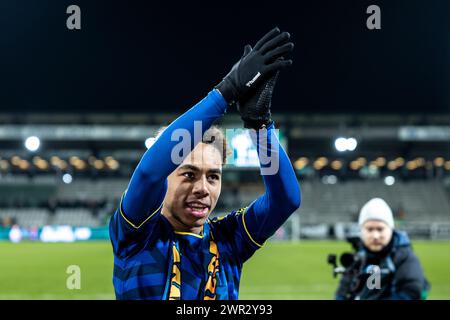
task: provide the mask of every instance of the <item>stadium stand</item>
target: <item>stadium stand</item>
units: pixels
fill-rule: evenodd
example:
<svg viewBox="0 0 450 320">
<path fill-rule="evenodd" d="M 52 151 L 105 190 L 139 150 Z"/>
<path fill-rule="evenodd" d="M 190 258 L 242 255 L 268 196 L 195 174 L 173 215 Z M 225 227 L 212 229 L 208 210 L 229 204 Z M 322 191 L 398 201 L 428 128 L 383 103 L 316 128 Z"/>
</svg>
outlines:
<svg viewBox="0 0 450 320">
<path fill-rule="evenodd" d="M 381 179 L 374 181 L 355 181 L 332 184 L 324 184 L 320 181 L 305 181 L 301 182 L 303 199 L 302 206 L 298 211 L 304 223 L 354 222 L 361 206 L 371 198 L 380 197 L 386 200 L 397 213 L 401 208 L 402 214 L 398 219 L 416 222 L 436 222 L 441 221 L 450 222 L 450 200 L 441 181 L 420 181 L 398 182 L 388 188 Z"/>
<path fill-rule="evenodd" d="M 302 192 L 302 205 L 287 223 L 286 230 L 297 230 L 299 225 L 310 228 L 311 234 L 337 224 L 354 224 L 360 207 L 371 197 L 382 197 L 392 206 L 397 221 L 407 228 L 412 225 L 420 233 L 450 236 L 450 156 L 449 139 L 450 117 L 426 115 L 287 115 L 277 115 L 276 121 L 280 130 L 280 141 L 285 145 L 299 180 Z M 174 119 L 174 114 L 149 115 L 103 114 L 77 116 L 57 115 L 30 115 L 22 116 L 0 115 L 0 129 L 11 134 L 5 135 L 0 145 L 0 223 L 7 227 L 15 223 L 25 228 L 44 225 L 106 226 L 129 182 L 130 178 L 146 147 L 146 141 L 156 133 L 157 129 Z M 248 205 L 265 191 L 257 165 L 235 161 L 224 168 L 222 193 L 213 215 L 221 216 Z M 45 148 L 32 153 L 22 146 L 22 132 L 32 132 L 45 142 Z M 357 150 L 350 152 L 338 152 L 332 142 L 340 136 L 355 136 L 358 140 Z M 234 129 L 241 128 L 240 118 L 230 114 L 218 125 L 230 130 L 230 137 L 235 137 Z M 249 160 L 256 150 L 242 150 L 233 144 L 233 153 L 244 152 Z M 384 179 L 388 176 L 396 181 L 389 186 Z"/>
</svg>

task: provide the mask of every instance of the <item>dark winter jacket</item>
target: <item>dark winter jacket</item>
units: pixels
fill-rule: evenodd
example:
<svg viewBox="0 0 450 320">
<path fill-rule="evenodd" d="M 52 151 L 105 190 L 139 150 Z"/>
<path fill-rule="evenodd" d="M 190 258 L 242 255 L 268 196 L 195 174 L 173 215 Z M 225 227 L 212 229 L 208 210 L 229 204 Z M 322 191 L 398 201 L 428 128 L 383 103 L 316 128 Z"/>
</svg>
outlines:
<svg viewBox="0 0 450 320">
<path fill-rule="evenodd" d="M 391 242 L 380 252 L 372 252 L 361 244 L 359 251 L 354 256 L 354 262 L 348 267 L 343 275 L 336 293 L 336 299 L 341 300 L 410 300 L 425 299 L 429 289 L 429 285 L 425 277 L 420 263 L 417 257 L 412 250 L 410 241 L 406 233 L 395 230 Z"/>
</svg>

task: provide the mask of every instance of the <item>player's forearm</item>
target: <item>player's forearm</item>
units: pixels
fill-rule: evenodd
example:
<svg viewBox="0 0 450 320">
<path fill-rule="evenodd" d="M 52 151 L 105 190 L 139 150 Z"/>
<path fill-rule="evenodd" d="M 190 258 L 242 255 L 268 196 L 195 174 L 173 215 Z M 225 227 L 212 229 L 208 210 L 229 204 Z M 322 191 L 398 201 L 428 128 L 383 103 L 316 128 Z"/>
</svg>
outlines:
<svg viewBox="0 0 450 320">
<path fill-rule="evenodd" d="M 270 133 L 275 129 L 272 125 L 267 132 L 267 143 L 262 142 L 261 137 L 258 133 L 258 153 L 261 161 L 269 159 L 271 164 L 261 164 L 262 168 L 261 171 L 266 190 L 264 194 L 253 203 L 253 214 L 245 218 L 248 219 L 253 219 L 253 223 L 249 223 L 254 230 L 254 235 L 260 239 L 265 239 L 271 236 L 288 218 L 300 205 L 301 201 L 301 194 L 299 185 L 296 176 L 289 159 L 286 153 L 279 143 L 278 138 Z"/>
<path fill-rule="evenodd" d="M 226 111 L 227 104 L 221 95 L 214 89 L 202 100 L 171 123 L 149 149 L 144 154 L 134 172 L 123 201 L 123 207 L 125 212 L 132 219 L 136 221 L 140 221 L 139 214 L 143 217 L 147 216 L 150 211 L 160 204 L 163 196 L 166 190 L 165 185 L 166 177 L 179 165 L 181 160 L 187 156 L 187 153 L 181 156 L 177 153 L 178 159 L 173 158 L 172 153 L 175 147 L 178 143 L 188 144 L 192 150 L 199 141 L 195 140 L 198 137 L 194 133 L 194 123 L 197 123 L 197 129 L 201 124 L 201 132 L 200 139 L 203 134 L 211 125 L 214 121 L 223 115 Z M 178 137 L 177 141 L 171 140 L 174 133 L 174 140 L 177 133 L 182 133 L 182 138 Z M 188 139 L 188 141 L 184 140 L 179 139 Z"/>
<path fill-rule="evenodd" d="M 267 136 L 258 134 L 258 144 L 257 148 L 260 162 L 265 161 L 267 164 L 261 163 L 261 172 L 265 186 L 268 204 L 272 208 L 277 207 L 280 211 L 292 213 L 300 206 L 301 198 L 300 188 L 294 171 L 290 161 L 285 151 L 280 144 L 275 132 L 275 126 L 271 125 L 267 131 Z M 267 139 L 265 143 L 263 139 Z"/>
</svg>

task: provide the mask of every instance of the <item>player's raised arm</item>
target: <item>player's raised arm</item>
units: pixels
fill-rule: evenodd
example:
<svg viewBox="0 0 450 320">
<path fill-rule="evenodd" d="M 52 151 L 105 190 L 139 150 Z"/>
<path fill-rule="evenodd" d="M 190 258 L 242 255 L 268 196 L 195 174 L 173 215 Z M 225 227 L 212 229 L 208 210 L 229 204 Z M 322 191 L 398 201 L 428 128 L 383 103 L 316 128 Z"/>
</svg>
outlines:
<svg viewBox="0 0 450 320">
<path fill-rule="evenodd" d="M 178 161 L 174 161 L 173 149 L 181 142 L 187 143 L 179 139 L 190 139 L 188 143 L 192 150 L 200 140 L 195 134 L 194 129 L 197 120 L 200 124 L 202 136 L 214 121 L 225 113 L 228 106 L 243 98 L 254 90 L 268 75 L 293 62 L 289 60 L 276 60 L 281 56 L 292 50 L 293 45 L 289 42 L 289 34 L 285 32 L 281 33 L 277 27 L 260 39 L 253 49 L 246 47 L 244 55 L 234 66 L 221 82 L 201 101 L 178 118 L 166 129 L 147 152 L 143 156 L 134 172 L 122 202 L 122 213 L 133 226 L 139 226 L 162 204 L 166 190 L 166 179 L 188 153 L 176 156 Z"/>
<path fill-rule="evenodd" d="M 276 133 L 274 121 L 271 120 L 270 106 L 272 93 L 279 73 L 275 74 L 259 87 L 255 95 L 237 105 L 246 128 L 257 129 L 251 131 L 252 140 L 257 147 L 265 189 L 265 193 L 254 201 L 245 212 L 242 217 L 246 232 L 253 242 L 260 245 L 276 231 L 301 204 L 301 194 L 299 185 L 291 163 L 285 151 L 280 144 Z"/>
<path fill-rule="evenodd" d="M 166 190 L 166 179 L 171 172 L 180 164 L 180 162 L 187 154 L 177 154 L 173 153 L 174 148 L 181 143 L 189 145 L 191 149 L 200 141 L 195 141 L 194 130 L 194 123 L 197 123 L 197 128 L 201 128 L 201 136 L 211 126 L 212 122 L 224 114 L 227 108 L 227 104 L 221 95 L 215 89 L 205 98 L 174 121 L 165 129 L 154 143 L 145 153 L 141 159 L 133 174 L 122 202 L 122 209 L 125 216 L 136 226 L 140 224 L 155 210 L 160 206 L 164 197 Z M 189 139 L 189 141 L 183 141 L 180 139 Z"/>
<path fill-rule="evenodd" d="M 271 171 L 275 168 L 268 168 L 263 164 L 261 169 L 265 187 L 265 193 L 253 202 L 243 217 L 248 232 L 255 242 L 261 244 L 276 232 L 276 231 L 300 205 L 301 201 L 301 197 L 300 188 L 296 176 L 289 159 L 279 142 L 275 134 L 275 127 L 273 123 L 266 129 L 257 134 L 254 138 L 260 151 L 258 152 L 260 159 L 267 157 L 261 156 L 263 152 L 267 154 L 265 148 L 261 143 L 262 139 L 267 139 L 267 145 L 270 161 L 278 161 L 278 168 L 275 174 Z M 269 174 L 263 172 L 267 170 Z"/>
</svg>

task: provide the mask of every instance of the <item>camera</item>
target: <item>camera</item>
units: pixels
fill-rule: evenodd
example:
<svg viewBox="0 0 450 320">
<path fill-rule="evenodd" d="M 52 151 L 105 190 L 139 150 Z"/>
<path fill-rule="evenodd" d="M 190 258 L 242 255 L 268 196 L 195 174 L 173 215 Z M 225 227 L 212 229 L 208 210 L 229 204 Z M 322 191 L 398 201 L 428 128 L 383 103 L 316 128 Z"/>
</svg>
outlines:
<svg viewBox="0 0 450 320">
<path fill-rule="evenodd" d="M 332 273 L 334 278 L 339 274 L 343 274 L 347 270 L 355 266 L 355 265 L 360 259 L 358 252 L 361 244 L 361 241 L 359 237 L 346 237 L 346 241 L 350 243 L 354 252 L 345 252 L 341 254 L 339 258 L 340 266 L 338 266 L 337 259 L 337 254 L 329 254 L 327 258 L 327 263 L 332 265 L 333 269 Z"/>
</svg>

